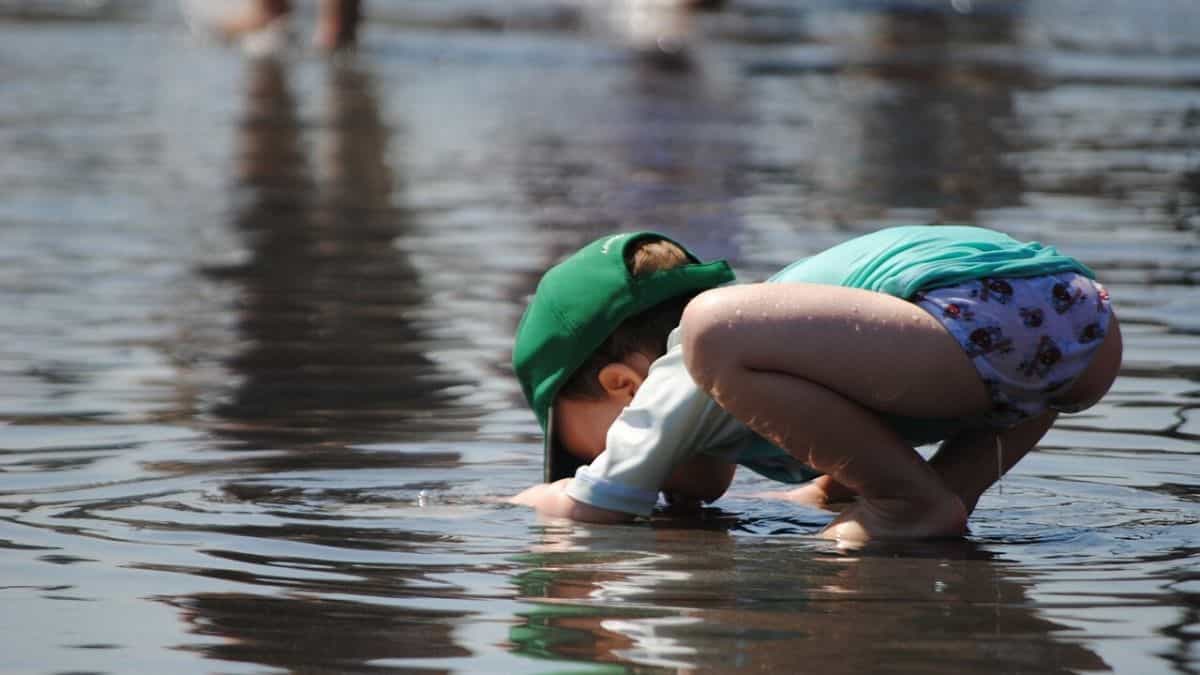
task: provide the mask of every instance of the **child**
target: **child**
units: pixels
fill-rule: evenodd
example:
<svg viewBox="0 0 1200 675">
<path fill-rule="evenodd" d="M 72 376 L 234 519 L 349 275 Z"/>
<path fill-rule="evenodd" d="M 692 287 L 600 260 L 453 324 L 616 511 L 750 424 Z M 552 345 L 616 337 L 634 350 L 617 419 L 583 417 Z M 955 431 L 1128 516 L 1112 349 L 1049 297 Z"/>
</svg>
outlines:
<svg viewBox="0 0 1200 675">
<path fill-rule="evenodd" d="M 682 246 L 653 232 L 618 235 L 595 241 L 546 273 L 518 329 L 512 362 L 525 394 L 546 434 L 546 483 L 513 498 L 544 513 L 593 522 L 619 522 L 650 513 L 661 490 L 676 501 L 712 501 L 727 489 L 737 462 L 783 482 L 810 482 L 781 496 L 817 506 L 857 497 L 821 534 L 844 541 L 961 535 L 980 495 L 1038 442 L 1060 411 L 1082 411 L 1106 394 L 1121 363 L 1122 339 L 1106 293 L 1083 264 L 1050 248 L 972 226 L 913 226 L 887 229 L 849 241 L 784 269 L 767 283 L 726 286 L 734 277 L 723 261 L 703 264 Z M 942 446 L 927 463 L 912 446 L 937 440 Z"/>
</svg>

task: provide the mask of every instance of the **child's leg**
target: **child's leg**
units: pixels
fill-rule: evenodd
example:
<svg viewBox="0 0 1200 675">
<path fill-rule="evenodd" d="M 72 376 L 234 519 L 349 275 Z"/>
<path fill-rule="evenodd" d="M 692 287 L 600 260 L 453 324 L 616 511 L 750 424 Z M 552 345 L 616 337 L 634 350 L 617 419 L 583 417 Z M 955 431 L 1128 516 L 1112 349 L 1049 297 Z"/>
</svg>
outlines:
<svg viewBox="0 0 1200 675">
<path fill-rule="evenodd" d="M 1031 450 L 1050 428 L 1059 414 L 1054 411 L 1049 411 L 1005 431 L 979 430 L 965 431 L 945 441 L 930 460 L 930 464 L 946 484 L 961 500 L 968 513 L 972 513 L 982 494 Z"/>
<path fill-rule="evenodd" d="M 945 441 L 930 462 L 946 483 L 962 500 L 968 512 L 972 512 L 980 496 L 1031 449 L 1051 427 L 1058 415 L 1053 409 L 1043 413 L 1002 432 L 983 430 L 967 431 Z M 1111 316 L 1104 339 L 1086 368 L 1052 404 L 1067 409 L 1078 411 L 1091 406 L 1101 399 L 1113 384 L 1121 364 L 1123 348 L 1121 332 L 1116 316 Z"/>
<path fill-rule="evenodd" d="M 1052 426 L 1058 415 L 1053 409 L 1009 429 L 1001 431 L 982 429 L 964 431 L 944 441 L 930 463 L 949 488 L 960 498 L 968 514 L 972 513 L 981 495 L 1027 454 Z M 1122 340 L 1117 318 L 1113 316 L 1105 340 L 1090 364 L 1057 403 L 1076 410 L 1089 407 L 1104 395 L 1113 383 L 1121 364 Z M 824 509 L 858 495 L 828 475 L 824 475 L 800 487 L 785 491 L 764 493 L 763 496 L 779 498 Z"/>
<path fill-rule="evenodd" d="M 843 513 L 826 532 L 826 536 L 860 539 L 894 536 L 936 536 L 962 533 L 967 511 L 932 468 L 879 417 L 878 411 L 911 416 L 948 417 L 977 415 L 990 406 L 988 395 L 967 355 L 936 319 L 908 302 L 877 293 L 831 286 L 775 283 L 729 287 L 706 292 L 690 303 L 683 317 L 684 351 L 690 374 L 725 409 L 759 433 L 863 497 Z"/>
<path fill-rule="evenodd" d="M 1054 410 L 1005 431 L 981 429 L 964 431 L 945 441 L 929 462 L 950 490 L 960 498 L 969 516 L 973 512 L 980 497 L 1031 450 L 1050 428 L 1058 415 Z M 788 490 L 761 493 L 760 496 L 787 500 L 818 508 L 829 509 L 853 499 L 857 494 L 828 475 L 823 475 L 799 487 Z"/>
</svg>

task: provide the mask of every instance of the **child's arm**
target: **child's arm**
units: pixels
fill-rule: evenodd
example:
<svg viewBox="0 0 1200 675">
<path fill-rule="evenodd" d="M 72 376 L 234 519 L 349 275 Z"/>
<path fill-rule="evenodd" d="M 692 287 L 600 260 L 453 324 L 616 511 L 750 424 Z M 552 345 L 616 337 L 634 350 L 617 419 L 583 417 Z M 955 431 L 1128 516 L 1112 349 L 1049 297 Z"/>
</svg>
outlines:
<svg viewBox="0 0 1200 675">
<path fill-rule="evenodd" d="M 662 488 L 672 506 L 685 506 L 711 502 L 721 497 L 728 488 L 734 476 L 736 466 L 712 457 L 699 456 L 676 468 Z M 566 492 L 570 477 L 553 483 L 534 485 L 508 500 L 512 503 L 533 507 L 539 514 L 551 517 L 561 517 L 579 521 L 606 524 L 626 522 L 632 519 L 632 515 L 589 505 L 571 498 Z"/>
<path fill-rule="evenodd" d="M 721 430 L 722 421 L 732 419 L 727 416 L 710 414 L 716 407 L 708 396 L 697 388 L 682 362 L 682 356 L 676 347 L 655 362 L 631 403 L 610 427 L 605 450 L 577 473 L 575 478 L 530 488 L 511 501 L 536 508 L 542 514 L 600 523 L 623 522 L 635 516 L 650 516 L 662 490 L 683 501 L 713 501 L 724 493 L 733 477 L 734 465 L 696 453 L 696 449 L 708 447 Z"/>
<path fill-rule="evenodd" d="M 565 478 L 555 482 L 536 485 L 525 490 L 511 499 L 511 503 L 533 507 L 539 514 L 551 517 L 560 517 L 578 521 L 605 524 L 626 522 L 634 518 L 630 514 L 599 508 L 573 499 L 564 492 L 571 478 Z"/>
<path fill-rule="evenodd" d="M 588 465 L 580 469 L 564 488 L 568 496 L 598 508 L 649 516 L 661 492 L 666 492 L 670 501 L 676 505 L 716 500 L 726 491 L 733 477 L 734 465 L 703 454 L 704 450 L 730 443 L 730 434 L 734 424 L 744 434 L 744 427 L 723 412 L 697 387 L 686 369 L 678 346 L 669 342 L 668 352 L 655 361 L 631 402 L 610 426 L 606 438 L 606 449 Z"/>
</svg>

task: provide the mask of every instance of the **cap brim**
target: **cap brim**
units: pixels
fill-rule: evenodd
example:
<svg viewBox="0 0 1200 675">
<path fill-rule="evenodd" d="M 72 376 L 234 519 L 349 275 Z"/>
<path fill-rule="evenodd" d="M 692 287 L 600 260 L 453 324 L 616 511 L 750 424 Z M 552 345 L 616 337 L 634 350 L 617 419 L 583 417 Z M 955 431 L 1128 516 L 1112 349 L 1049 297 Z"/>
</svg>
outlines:
<svg viewBox="0 0 1200 675">
<path fill-rule="evenodd" d="M 585 465 L 582 461 L 569 453 L 558 442 L 556 437 L 553 406 L 549 412 L 544 443 L 544 482 L 551 483 L 561 479 L 573 477 L 579 467 Z"/>
</svg>

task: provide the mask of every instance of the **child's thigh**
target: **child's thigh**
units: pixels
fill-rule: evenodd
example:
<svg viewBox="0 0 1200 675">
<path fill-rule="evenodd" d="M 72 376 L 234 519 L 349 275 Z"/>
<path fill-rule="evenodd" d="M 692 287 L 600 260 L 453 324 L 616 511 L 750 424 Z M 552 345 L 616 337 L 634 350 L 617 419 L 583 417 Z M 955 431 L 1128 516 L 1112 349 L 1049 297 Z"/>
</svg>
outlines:
<svg viewBox="0 0 1200 675">
<path fill-rule="evenodd" d="M 918 417 L 957 417 L 977 414 L 989 408 L 988 394 L 968 356 L 940 322 L 916 305 L 884 294 L 843 287 L 794 283 L 764 283 L 721 288 L 703 293 L 687 306 L 683 319 L 684 351 L 688 368 L 699 384 L 709 389 L 720 387 L 726 393 L 738 387 L 738 372 L 772 371 L 810 380 L 879 412 Z M 748 395 L 771 395 L 767 392 L 744 392 Z"/>
</svg>

